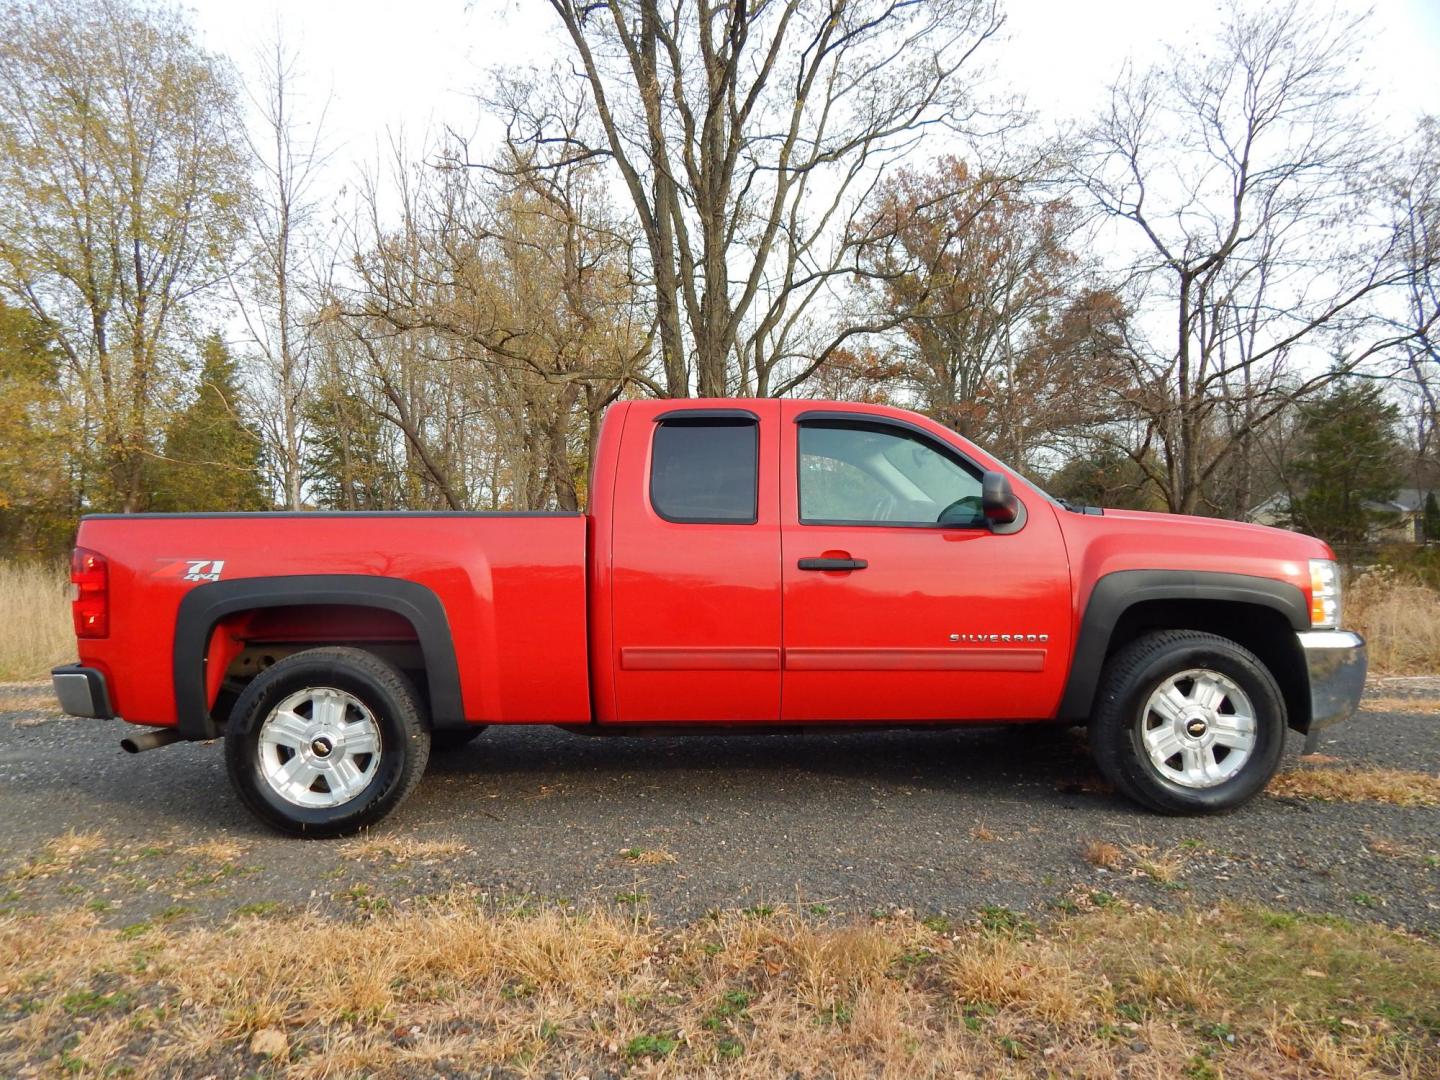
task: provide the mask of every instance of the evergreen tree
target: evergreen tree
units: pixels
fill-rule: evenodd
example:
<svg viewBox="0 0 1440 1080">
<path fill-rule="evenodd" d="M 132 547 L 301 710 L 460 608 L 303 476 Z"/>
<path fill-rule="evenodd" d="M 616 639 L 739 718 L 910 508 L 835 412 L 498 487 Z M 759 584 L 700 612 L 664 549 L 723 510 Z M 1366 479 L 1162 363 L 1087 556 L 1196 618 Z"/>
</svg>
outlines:
<svg viewBox="0 0 1440 1080">
<path fill-rule="evenodd" d="M 161 511 L 241 511 L 269 509 L 271 504 L 261 480 L 261 444 L 258 434 L 238 416 L 237 367 L 219 334 L 212 334 L 202 345 L 201 369 L 195 398 L 170 421 L 165 434 L 163 459 L 150 466 L 150 509 Z"/>
<path fill-rule="evenodd" d="M 1422 539 L 1427 542 L 1435 542 L 1440 541 L 1440 504 L 1437 500 L 1436 494 L 1432 491 L 1427 494 L 1423 512 L 1423 534 Z"/>
<path fill-rule="evenodd" d="M 1339 381 L 1330 392 L 1302 408 L 1298 453 L 1293 469 L 1302 490 L 1291 506 L 1292 524 L 1337 546 L 1365 543 L 1373 525 L 1385 523 L 1385 513 L 1366 509 L 1365 504 L 1393 500 L 1401 471 L 1401 446 L 1396 434 L 1398 408 L 1385 400 L 1381 387 L 1348 379 Z"/>
<path fill-rule="evenodd" d="M 389 460 L 384 431 L 372 408 L 335 378 L 318 384 L 305 410 L 308 487 L 317 507 L 336 510 L 365 510 L 394 509 L 402 506 L 403 481 Z"/>
<path fill-rule="evenodd" d="M 1047 478 L 1043 486 L 1052 494 L 1078 504 L 1115 508 L 1157 510 L 1164 509 L 1164 502 L 1143 467 L 1128 456 L 1117 451 L 1099 450 L 1087 455 L 1073 457 Z"/>
</svg>

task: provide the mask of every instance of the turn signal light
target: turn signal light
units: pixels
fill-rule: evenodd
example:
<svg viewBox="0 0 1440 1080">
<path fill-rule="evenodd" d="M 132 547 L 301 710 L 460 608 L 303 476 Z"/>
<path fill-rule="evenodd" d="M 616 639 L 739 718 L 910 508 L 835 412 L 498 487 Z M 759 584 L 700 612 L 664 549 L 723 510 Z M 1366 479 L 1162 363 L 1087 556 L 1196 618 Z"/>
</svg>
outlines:
<svg viewBox="0 0 1440 1080">
<path fill-rule="evenodd" d="M 77 547 L 72 554 L 70 575 L 72 611 L 75 633 L 78 638 L 103 638 L 108 636 L 108 565 L 106 559 L 95 551 Z"/>
<path fill-rule="evenodd" d="M 1333 560 L 1317 560 L 1309 561 L 1311 584 L 1310 619 L 1312 628 L 1323 629 L 1338 629 L 1340 625 L 1342 600 L 1341 581 L 1337 565 Z"/>
</svg>

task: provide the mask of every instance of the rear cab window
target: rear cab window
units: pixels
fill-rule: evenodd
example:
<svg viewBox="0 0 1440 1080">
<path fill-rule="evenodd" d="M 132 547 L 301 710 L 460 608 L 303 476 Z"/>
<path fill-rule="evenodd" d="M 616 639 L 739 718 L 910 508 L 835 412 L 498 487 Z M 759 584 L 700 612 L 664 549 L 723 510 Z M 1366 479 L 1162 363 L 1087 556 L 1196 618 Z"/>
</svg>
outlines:
<svg viewBox="0 0 1440 1080">
<path fill-rule="evenodd" d="M 652 448 L 650 498 L 655 513 L 666 521 L 689 524 L 755 524 L 758 519 L 759 419 L 746 415 L 689 417 L 663 418 L 657 423 Z"/>
</svg>

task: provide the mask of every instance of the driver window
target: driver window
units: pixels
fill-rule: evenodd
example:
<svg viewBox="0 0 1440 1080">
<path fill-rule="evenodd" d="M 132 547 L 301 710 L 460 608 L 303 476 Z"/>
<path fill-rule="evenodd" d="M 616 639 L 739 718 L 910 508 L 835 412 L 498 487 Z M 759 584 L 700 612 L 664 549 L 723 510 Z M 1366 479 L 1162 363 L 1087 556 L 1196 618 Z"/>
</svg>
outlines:
<svg viewBox="0 0 1440 1080">
<path fill-rule="evenodd" d="M 924 437 L 898 428 L 861 422 L 835 421 L 801 424 L 798 433 L 800 522 L 805 523 L 967 527 L 983 526 L 980 476 Z"/>
</svg>

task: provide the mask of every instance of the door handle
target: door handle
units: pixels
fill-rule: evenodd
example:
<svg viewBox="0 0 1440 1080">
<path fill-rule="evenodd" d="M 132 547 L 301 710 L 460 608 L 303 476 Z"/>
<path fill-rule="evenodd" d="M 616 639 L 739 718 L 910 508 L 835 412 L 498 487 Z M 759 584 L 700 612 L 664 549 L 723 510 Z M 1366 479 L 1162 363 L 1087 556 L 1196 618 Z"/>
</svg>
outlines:
<svg viewBox="0 0 1440 1080">
<path fill-rule="evenodd" d="M 865 569 L 869 564 L 865 559 L 845 558 L 812 557 L 798 559 L 797 569 L 811 571 L 849 571 Z"/>
</svg>

